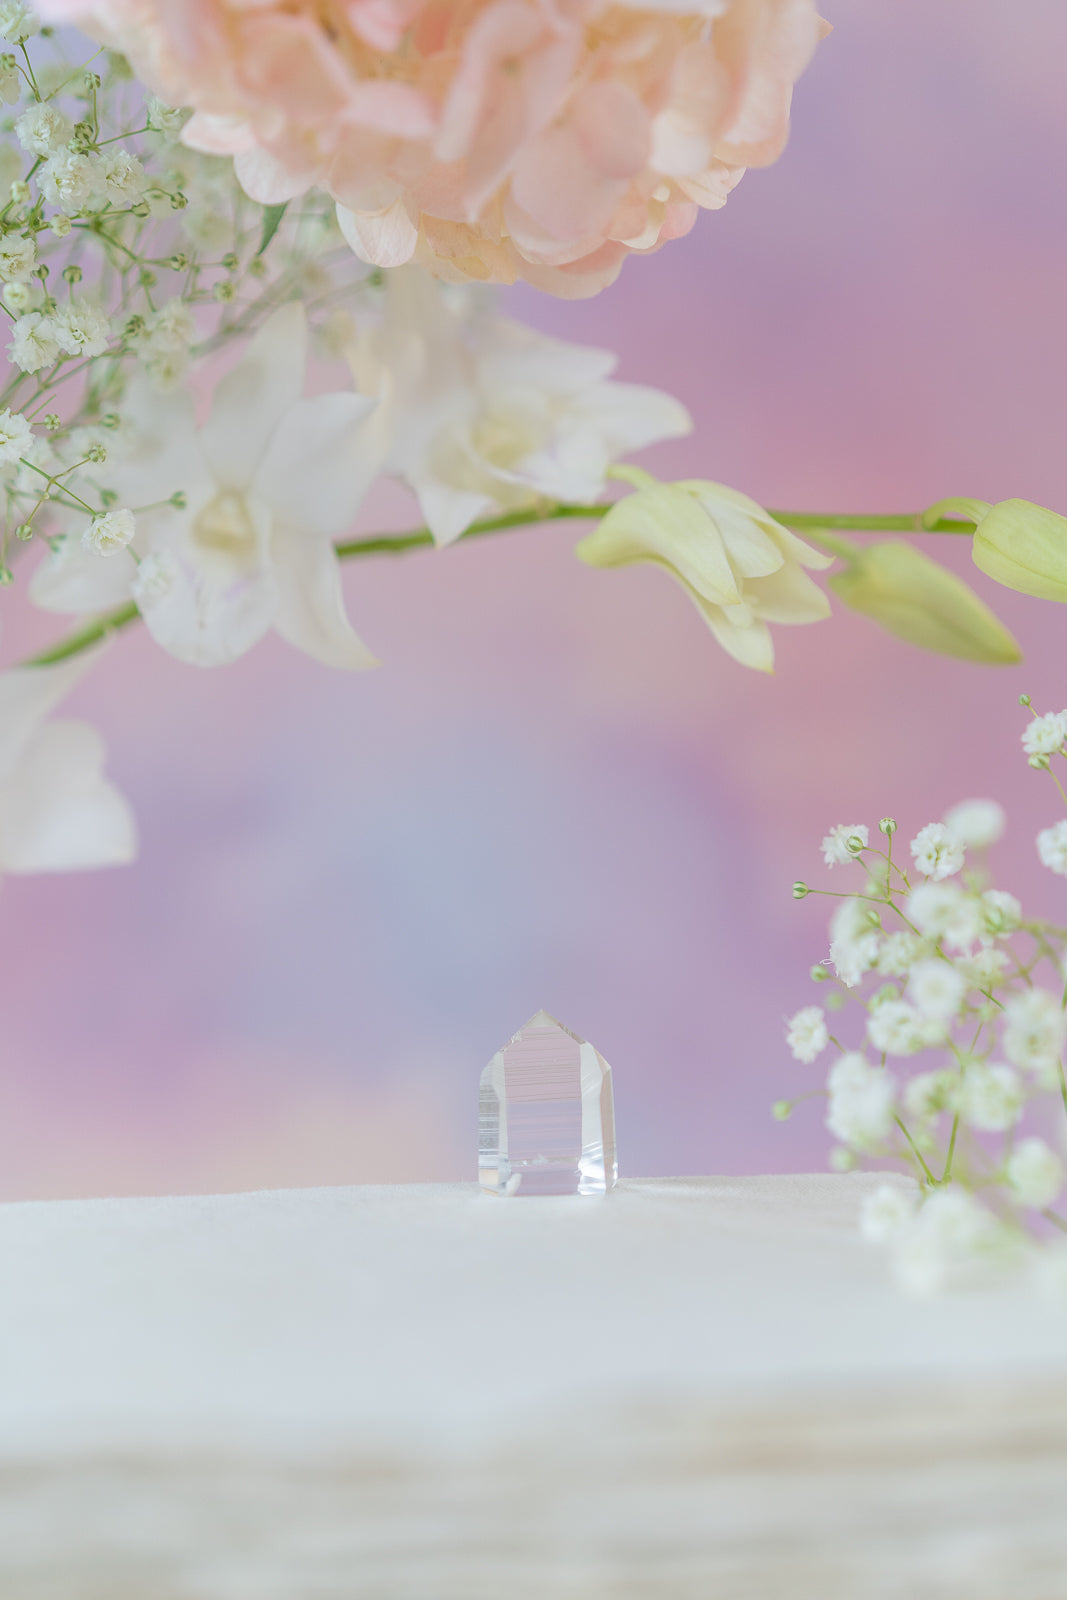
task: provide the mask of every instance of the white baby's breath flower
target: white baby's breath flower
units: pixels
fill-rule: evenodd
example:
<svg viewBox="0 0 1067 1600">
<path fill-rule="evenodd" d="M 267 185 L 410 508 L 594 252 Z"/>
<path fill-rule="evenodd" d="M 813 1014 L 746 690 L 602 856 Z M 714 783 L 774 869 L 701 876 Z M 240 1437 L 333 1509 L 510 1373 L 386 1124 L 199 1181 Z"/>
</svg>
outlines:
<svg viewBox="0 0 1067 1600">
<path fill-rule="evenodd" d="M 879 934 L 869 921 L 866 907 L 861 900 L 849 899 L 841 902 L 831 921 L 830 959 L 843 983 L 852 988 L 860 983 L 864 975 L 877 961 L 879 949 Z"/>
<path fill-rule="evenodd" d="M 817 1006 L 809 1006 L 798 1011 L 788 1020 L 787 1043 L 794 1058 L 805 1064 L 813 1063 L 829 1042 L 828 1030 L 823 1010 Z"/>
<path fill-rule="evenodd" d="M 48 202 L 59 207 L 65 212 L 75 212 L 83 208 L 96 192 L 99 184 L 99 177 L 96 160 L 84 154 L 65 149 L 51 155 L 37 175 L 41 191 Z"/>
<path fill-rule="evenodd" d="M 31 6 L 20 0 L 0 0 L 0 36 L 15 44 L 21 44 L 40 31 L 41 24 Z"/>
<path fill-rule="evenodd" d="M 1023 1084 L 1016 1072 L 1008 1066 L 975 1062 L 968 1067 L 958 1092 L 957 1105 L 963 1119 L 970 1127 L 987 1132 L 1003 1132 L 1015 1126 L 1021 1116 L 1025 1100 Z"/>
<path fill-rule="evenodd" d="M 188 116 L 187 111 L 172 108 L 153 94 L 146 101 L 146 119 L 149 127 L 171 139 L 177 139 Z"/>
<path fill-rule="evenodd" d="M 839 1057 L 828 1074 L 829 1104 L 826 1125 L 842 1143 L 867 1150 L 884 1140 L 892 1130 L 896 1087 L 893 1077 L 883 1069 L 874 1067 L 858 1052 L 849 1052 Z"/>
<path fill-rule="evenodd" d="M 1007 952 L 990 946 L 978 948 L 971 956 L 959 961 L 959 968 L 973 987 L 983 991 L 991 989 L 1004 975 L 1010 964 L 1010 958 Z"/>
<path fill-rule="evenodd" d="M 4 284 L 0 297 L 5 305 L 18 316 L 22 316 L 31 306 L 33 299 L 33 291 L 29 284 L 23 282 L 13 281 Z"/>
<path fill-rule="evenodd" d="M 86 551 L 99 556 L 110 556 L 128 547 L 136 534 L 136 520 L 133 512 L 125 507 L 95 516 L 82 535 L 82 546 Z"/>
<path fill-rule="evenodd" d="M 37 256 L 35 242 L 32 238 L 17 234 L 8 234 L 0 239 L 0 277 L 6 282 L 24 282 L 30 278 L 37 264 Z"/>
<path fill-rule="evenodd" d="M 1007 1176 L 1015 1198 L 1024 1206 L 1042 1210 L 1052 1205 L 1063 1186 L 1064 1170 L 1061 1161 L 1045 1142 L 1039 1138 L 1033 1137 L 1020 1141 L 1007 1162 Z"/>
<path fill-rule="evenodd" d="M 26 372 L 36 372 L 42 368 L 52 366 L 59 357 L 60 351 L 52 319 L 37 312 L 31 312 L 19 318 L 15 325 L 8 349 L 13 363 Z"/>
<path fill-rule="evenodd" d="M 918 870 L 934 881 L 940 881 L 960 871 L 964 863 L 965 854 L 963 845 L 951 834 L 946 824 L 935 822 L 924 827 L 911 842 L 910 849 Z"/>
<path fill-rule="evenodd" d="M 987 931 L 994 936 L 1000 936 L 1013 932 L 1021 926 L 1022 918 L 1021 904 L 1016 897 L 1004 891 L 994 890 L 986 890 L 981 897 L 982 908 Z"/>
<path fill-rule="evenodd" d="M 180 569 L 177 560 L 168 549 L 149 552 L 140 562 L 131 587 L 132 598 L 140 605 L 150 606 L 164 600 L 172 591 L 180 579 Z"/>
<path fill-rule="evenodd" d="M 187 352 L 196 335 L 196 328 L 191 309 L 179 295 L 160 306 L 148 323 L 144 342 L 159 350 Z"/>
<path fill-rule="evenodd" d="M 864 1198 L 860 1213 L 860 1229 L 864 1237 L 876 1243 L 889 1243 L 914 1219 L 918 1206 L 919 1196 L 914 1187 L 885 1183 Z"/>
<path fill-rule="evenodd" d="M 904 1105 L 910 1116 L 923 1120 L 927 1120 L 947 1110 L 955 1109 L 959 1080 L 957 1074 L 946 1069 L 939 1069 L 931 1072 L 917 1074 L 907 1082 L 904 1091 Z"/>
<path fill-rule="evenodd" d="M 888 999 L 873 1007 L 868 1017 L 867 1035 L 875 1050 L 895 1055 L 911 1055 L 923 1048 L 929 1041 L 929 1029 L 914 1007 L 906 1001 Z"/>
<path fill-rule="evenodd" d="M 71 355 L 90 357 L 102 354 L 107 348 L 111 338 L 110 322 L 103 309 L 91 301 L 79 297 L 58 308 L 52 319 L 54 337 L 62 350 Z"/>
<path fill-rule="evenodd" d="M 899 931 L 887 935 L 882 942 L 877 961 L 877 969 L 883 976 L 906 977 L 915 963 L 927 957 L 932 953 L 929 945 L 909 931 Z"/>
<path fill-rule="evenodd" d="M 1058 998 L 1045 990 L 1034 988 L 1022 994 L 1009 997 L 1004 1004 L 1004 1021 L 1003 1048 L 1010 1061 L 1018 1067 L 1043 1073 L 1056 1064 L 1063 1048 L 1065 1032 L 1064 1017 Z"/>
<path fill-rule="evenodd" d="M 70 120 L 57 105 L 47 101 L 31 105 L 16 121 L 15 130 L 19 142 L 24 149 L 38 156 L 49 157 L 68 145 L 73 133 L 73 126 Z"/>
<path fill-rule="evenodd" d="M 141 161 L 133 154 L 123 149 L 110 150 L 102 157 L 99 172 L 104 194 L 113 201 L 138 201 L 144 193 L 147 182 Z"/>
<path fill-rule="evenodd" d="M 904 1228 L 894 1241 L 894 1274 L 900 1287 L 909 1293 L 924 1296 L 934 1293 L 957 1275 L 967 1276 L 993 1258 L 1001 1233 L 996 1219 L 968 1192 L 955 1184 L 937 1190 L 926 1199 L 911 1226 Z"/>
<path fill-rule="evenodd" d="M 1067 876 L 1067 818 L 1038 833 L 1036 843 L 1039 857 L 1043 865 L 1055 874 Z"/>
<path fill-rule="evenodd" d="M 984 924 L 980 904 L 955 884 L 931 882 L 918 885 L 906 902 L 906 915 L 925 937 L 945 945 L 947 949 L 961 951 L 970 949 L 984 934 Z"/>
<path fill-rule="evenodd" d="M 849 848 L 849 840 L 858 840 L 861 847 L 866 848 L 869 842 L 869 832 L 867 826 L 862 824 L 852 825 L 838 824 L 831 828 L 827 835 L 823 838 L 821 847 L 825 864 L 831 866 L 850 863 L 856 859 L 857 852 Z"/>
<path fill-rule="evenodd" d="M 974 799 L 961 802 L 945 813 L 944 822 L 951 837 L 965 849 L 978 849 L 990 846 L 1002 837 L 1005 825 L 1005 815 L 1002 807 L 996 801 L 984 799 Z"/>
<path fill-rule="evenodd" d="M 1054 713 L 1048 713 L 1034 718 L 1028 725 L 1021 737 L 1024 750 L 1029 755 L 1051 755 L 1057 752 L 1067 740 L 1067 710 Z"/>
<path fill-rule="evenodd" d="M 34 438 L 31 426 L 25 417 L 18 413 L 13 413 L 5 407 L 0 413 L 0 465 L 4 466 L 11 465 L 29 452 Z"/>
<path fill-rule="evenodd" d="M 958 1013 L 967 990 L 966 979 L 947 960 L 932 958 L 917 963 L 911 970 L 908 985 L 908 997 L 921 1017 L 946 1023 Z"/>
</svg>

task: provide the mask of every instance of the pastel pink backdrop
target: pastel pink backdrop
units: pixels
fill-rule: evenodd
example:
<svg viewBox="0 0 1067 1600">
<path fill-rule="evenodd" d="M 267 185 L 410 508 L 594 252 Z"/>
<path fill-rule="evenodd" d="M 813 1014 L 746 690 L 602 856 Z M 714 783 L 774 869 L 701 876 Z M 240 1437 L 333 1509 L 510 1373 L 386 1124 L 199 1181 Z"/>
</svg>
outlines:
<svg viewBox="0 0 1067 1600">
<path fill-rule="evenodd" d="M 476 1077 L 492 1050 L 541 1005 L 592 1039 L 615 1066 L 621 1167 L 626 1174 L 818 1168 L 829 1143 L 817 1109 L 779 1126 L 768 1104 L 815 1081 L 784 1052 L 782 1016 L 813 997 L 806 969 L 825 952 L 825 902 L 790 900 L 794 877 L 820 878 L 817 844 L 827 824 L 896 814 L 907 833 L 966 796 L 995 794 L 1009 805 L 1013 829 L 995 857 L 1004 880 L 1044 913 L 1067 915 L 1067 887 L 1036 867 L 1032 836 L 1058 813 L 1051 784 L 1026 768 L 1019 745 L 1021 689 L 1044 708 L 1067 705 L 1067 612 L 977 583 L 1027 643 L 1024 667 L 987 670 L 921 656 L 846 614 L 821 627 L 778 631 L 778 676 L 749 675 L 719 652 L 684 596 L 655 571 L 590 572 L 570 556 L 575 530 L 544 530 L 350 570 L 350 610 L 386 665 L 365 677 L 331 675 L 278 643 L 210 677 L 165 658 L 142 635 L 119 643 L 75 700 L 108 736 L 112 769 L 141 816 L 144 851 L 136 868 L 91 876 L 6 881 L 0 894 L 3 1048 L 0 1063 L 0 1196 L 19 1197 L 471 1177 Z M 725 209 L 591 303 L 563 304 L 515 292 L 514 310 L 549 331 L 620 350 L 622 376 L 668 387 L 693 408 L 695 436 L 646 458 L 657 470 L 719 477 L 773 505 L 862 511 L 918 507 L 944 494 L 1025 495 L 1067 511 L 1067 218 L 1065 214 L 1067 17 L 1059 0 L 1032 0 L 1006 21 L 1001 0 L 825 0 L 836 30 L 798 89 L 792 145 L 775 169 L 750 175 Z M 400 494 L 379 498 L 376 521 L 401 526 L 410 510 Z M 14 658 L 21 631 L 9 596 L 5 656 Z M 946 554 L 967 571 L 967 549 L 945 540 Z"/>
</svg>

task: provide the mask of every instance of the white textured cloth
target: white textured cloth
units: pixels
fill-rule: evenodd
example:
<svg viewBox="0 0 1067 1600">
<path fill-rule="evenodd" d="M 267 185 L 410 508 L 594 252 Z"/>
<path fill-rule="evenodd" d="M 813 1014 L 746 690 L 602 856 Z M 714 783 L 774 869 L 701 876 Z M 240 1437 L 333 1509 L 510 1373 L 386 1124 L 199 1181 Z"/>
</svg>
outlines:
<svg viewBox="0 0 1067 1600">
<path fill-rule="evenodd" d="M 811 1600 L 1054 1600 L 1067 1588 L 1067 1313 L 1014 1289 L 909 1302 L 891 1288 L 883 1255 L 855 1232 L 864 1177 L 631 1181 L 604 1200 L 494 1200 L 465 1185 L 309 1190 L 223 1197 L 21 1204 L 0 1208 L 0 1597 L 4 1600 L 485 1600 L 576 1599 Z"/>
</svg>

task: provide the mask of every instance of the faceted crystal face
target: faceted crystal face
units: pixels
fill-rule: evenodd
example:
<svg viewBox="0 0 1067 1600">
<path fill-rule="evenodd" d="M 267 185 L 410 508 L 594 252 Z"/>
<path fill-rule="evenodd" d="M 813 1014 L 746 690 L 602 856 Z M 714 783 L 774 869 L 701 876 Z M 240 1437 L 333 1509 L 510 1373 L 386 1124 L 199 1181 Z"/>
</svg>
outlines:
<svg viewBox="0 0 1067 1600">
<path fill-rule="evenodd" d="M 521 1196 L 604 1193 L 615 1185 L 617 1175 L 611 1069 L 595 1048 L 541 1010 L 490 1060 L 481 1078 L 479 1132 L 479 1178 L 483 1189 L 498 1195 Z"/>
</svg>

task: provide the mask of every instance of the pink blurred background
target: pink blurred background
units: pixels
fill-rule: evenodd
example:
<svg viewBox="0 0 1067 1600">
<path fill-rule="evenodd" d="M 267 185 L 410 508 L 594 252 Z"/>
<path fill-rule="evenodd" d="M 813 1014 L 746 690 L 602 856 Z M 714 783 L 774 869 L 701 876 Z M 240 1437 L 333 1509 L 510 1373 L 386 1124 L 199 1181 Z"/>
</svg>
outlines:
<svg viewBox="0 0 1067 1600">
<path fill-rule="evenodd" d="M 815 1082 L 783 1049 L 783 1015 L 815 997 L 806 972 L 825 952 L 825 901 L 792 902 L 792 879 L 825 880 L 817 849 L 826 825 L 896 815 L 907 835 L 963 797 L 993 794 L 1009 805 L 1012 831 L 996 853 L 997 874 L 1039 913 L 1067 917 L 1067 891 L 1035 864 L 1033 834 L 1059 814 L 1050 783 L 1027 768 L 1019 746 L 1022 689 L 1044 710 L 1067 704 L 1067 612 L 973 579 L 1027 646 L 1022 668 L 979 668 L 919 655 L 848 614 L 820 627 L 777 631 L 778 675 L 749 674 L 721 654 L 683 594 L 654 570 L 594 573 L 572 559 L 575 530 L 546 529 L 350 570 L 350 612 L 386 666 L 364 677 L 334 675 L 277 643 L 210 677 L 166 658 L 141 635 L 118 644 L 73 702 L 106 733 L 113 772 L 142 819 L 143 853 L 135 869 L 4 883 L 0 897 L 3 1050 L 0 1062 L 0 1196 L 11 1198 L 472 1177 L 477 1076 L 488 1055 L 541 1005 L 596 1042 L 615 1068 L 621 1168 L 626 1175 L 819 1168 L 829 1144 L 817 1109 L 777 1125 L 768 1104 Z M 826 510 L 914 509 L 946 494 L 1029 497 L 1067 511 L 1067 109 L 1062 88 L 1067 19 L 1061 0 L 1031 0 L 1008 17 L 1001 0 L 825 0 L 835 31 L 798 88 L 792 145 L 778 166 L 748 176 L 728 206 L 591 303 L 563 304 L 516 291 L 512 309 L 547 331 L 620 351 L 620 376 L 669 388 L 694 410 L 695 436 L 644 458 L 656 470 L 721 478 L 774 506 Z M 380 497 L 366 527 L 416 521 L 400 493 Z M 968 571 L 967 546 L 944 540 L 948 558 Z"/>
</svg>

